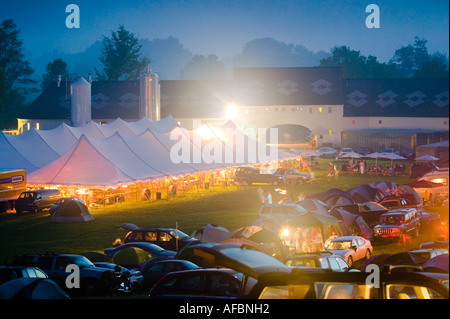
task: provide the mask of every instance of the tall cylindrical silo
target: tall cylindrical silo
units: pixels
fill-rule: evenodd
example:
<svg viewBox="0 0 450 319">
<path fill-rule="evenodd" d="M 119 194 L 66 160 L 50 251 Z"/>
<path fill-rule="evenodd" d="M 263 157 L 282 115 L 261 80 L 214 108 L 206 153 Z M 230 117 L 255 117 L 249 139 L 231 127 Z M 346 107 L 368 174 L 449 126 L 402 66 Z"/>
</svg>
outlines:
<svg viewBox="0 0 450 319">
<path fill-rule="evenodd" d="M 77 127 L 83 126 L 87 124 L 91 121 L 91 84 L 82 77 L 80 77 L 71 84 L 71 116 L 72 126 Z"/>
<path fill-rule="evenodd" d="M 139 112 L 139 118 L 147 117 L 153 120 L 153 91 L 152 92 L 153 87 L 152 82 L 153 80 L 151 74 L 151 68 L 147 68 L 140 76 L 140 89 Z"/>
</svg>

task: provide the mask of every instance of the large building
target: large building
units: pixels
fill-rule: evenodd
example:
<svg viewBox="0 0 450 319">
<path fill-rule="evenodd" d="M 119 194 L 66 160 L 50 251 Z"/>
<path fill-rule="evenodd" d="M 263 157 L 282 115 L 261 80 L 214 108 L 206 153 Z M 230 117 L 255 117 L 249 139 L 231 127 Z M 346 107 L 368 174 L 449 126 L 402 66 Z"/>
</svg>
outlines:
<svg viewBox="0 0 450 319">
<path fill-rule="evenodd" d="M 341 68 L 309 67 L 293 68 L 235 68 L 231 80 L 199 81 L 191 80 L 161 81 L 149 70 L 137 81 L 89 81 L 81 82 L 88 88 L 84 93 L 91 96 L 89 110 L 79 108 L 80 100 L 74 93 L 74 83 L 56 82 L 51 85 L 31 104 L 18 121 L 18 131 L 22 132 L 30 128 L 52 129 L 62 122 L 75 126 L 81 111 L 86 119 L 101 123 L 108 123 L 118 118 L 133 122 L 145 116 L 156 120 L 171 115 L 184 127 L 193 129 L 194 120 L 215 124 L 222 124 L 230 118 L 241 129 L 255 130 L 259 128 L 278 128 L 279 143 L 294 144 L 303 142 L 306 135 L 316 135 L 318 145 L 347 146 L 362 146 L 355 144 L 368 143 L 360 136 L 368 136 L 367 132 L 381 136 L 392 135 L 382 143 L 374 143 L 373 148 L 391 147 L 406 148 L 415 148 L 423 139 L 428 143 L 438 142 L 448 138 L 449 124 L 449 79 L 344 79 Z M 346 139 L 357 134 L 358 138 Z"/>
</svg>

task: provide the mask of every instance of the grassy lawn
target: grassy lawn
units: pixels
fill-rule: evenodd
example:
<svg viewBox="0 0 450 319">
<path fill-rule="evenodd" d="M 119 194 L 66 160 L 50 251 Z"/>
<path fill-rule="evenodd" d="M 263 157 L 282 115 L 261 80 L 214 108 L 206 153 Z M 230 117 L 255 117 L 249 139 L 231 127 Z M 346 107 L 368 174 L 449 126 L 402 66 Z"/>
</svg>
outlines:
<svg viewBox="0 0 450 319">
<path fill-rule="evenodd" d="M 177 224 L 179 229 L 190 235 L 193 231 L 209 223 L 214 223 L 224 227 L 231 231 L 237 228 L 250 225 L 257 219 L 260 205 L 257 193 L 258 186 L 241 187 L 237 186 L 215 187 L 208 190 L 200 189 L 178 194 L 167 199 L 149 202 L 137 201 L 127 202 L 96 208 L 89 208 L 96 220 L 85 223 L 60 224 L 49 222 L 49 214 L 45 211 L 37 214 L 25 213 L 20 216 L 10 213 L 0 214 L 0 264 L 8 256 L 27 253 L 42 253 L 46 252 L 63 253 L 79 253 L 89 251 L 101 251 L 110 246 L 116 238 L 123 238 L 127 231 L 114 226 L 124 223 L 131 223 L 144 227 L 175 227 Z M 354 175 L 342 175 L 337 179 L 328 180 L 326 176 L 326 168 L 328 161 L 321 161 L 321 168 L 315 172 L 317 178 L 314 182 L 296 186 L 290 186 L 282 187 L 296 197 L 300 194 L 321 192 L 333 188 L 345 190 L 367 183 L 379 181 L 392 181 L 400 185 L 410 182 L 408 176 L 387 177 Z M 421 238 L 408 242 L 405 247 L 396 244 L 382 245 L 376 247 L 374 253 L 403 251 L 416 247 L 422 242 L 435 240 L 432 234 L 424 234 Z M 284 197 L 274 191 L 274 187 L 266 185 L 262 187 L 272 191 L 274 204 Z M 448 221 L 448 208 L 436 209 Z"/>
</svg>

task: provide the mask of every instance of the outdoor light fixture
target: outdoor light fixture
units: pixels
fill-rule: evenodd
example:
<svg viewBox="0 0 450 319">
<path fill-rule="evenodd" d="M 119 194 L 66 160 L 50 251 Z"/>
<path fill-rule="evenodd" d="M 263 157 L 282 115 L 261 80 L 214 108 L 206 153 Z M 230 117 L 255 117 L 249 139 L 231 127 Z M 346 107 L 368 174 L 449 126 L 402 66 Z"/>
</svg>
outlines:
<svg viewBox="0 0 450 319">
<path fill-rule="evenodd" d="M 236 105 L 232 104 L 229 104 L 227 107 L 227 115 L 226 115 L 228 119 L 232 119 L 236 117 L 238 112 Z"/>
</svg>

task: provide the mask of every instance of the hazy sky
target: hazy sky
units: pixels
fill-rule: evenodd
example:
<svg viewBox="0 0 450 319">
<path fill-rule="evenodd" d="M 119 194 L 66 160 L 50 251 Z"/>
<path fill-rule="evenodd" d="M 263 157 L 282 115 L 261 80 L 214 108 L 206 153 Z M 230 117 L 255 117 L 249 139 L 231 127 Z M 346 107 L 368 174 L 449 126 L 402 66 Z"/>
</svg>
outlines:
<svg viewBox="0 0 450 319">
<path fill-rule="evenodd" d="M 0 0 L 0 21 L 9 18 L 13 18 L 21 32 L 26 50 L 37 56 L 46 51 L 76 52 L 83 51 L 103 35 L 110 35 L 110 30 L 117 30 L 120 23 L 139 37 L 151 39 L 172 36 L 180 39 L 184 46 L 195 54 L 217 54 L 220 58 L 231 57 L 241 51 L 245 43 L 256 38 L 271 37 L 283 42 L 303 45 L 311 51 L 323 50 L 329 52 L 330 48 L 336 45 L 347 45 L 365 55 L 375 55 L 381 62 L 392 58 L 395 50 L 414 41 L 414 35 L 428 40 L 428 47 L 431 52 L 438 51 L 448 54 L 449 42 L 449 4 L 447 0 L 410 1 L 398 0 L 336 0 L 332 1 L 312 0 L 166 0 L 159 1 L 141 0 L 20 0 L 16 1 Z M 380 11 L 381 29 L 368 29 L 364 23 L 368 15 L 365 11 L 366 6 L 371 3 L 379 5 Z M 66 5 L 73 3 L 80 7 L 80 29 L 68 29 L 65 24 L 66 17 L 70 14 L 65 12 Z"/>
</svg>

